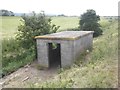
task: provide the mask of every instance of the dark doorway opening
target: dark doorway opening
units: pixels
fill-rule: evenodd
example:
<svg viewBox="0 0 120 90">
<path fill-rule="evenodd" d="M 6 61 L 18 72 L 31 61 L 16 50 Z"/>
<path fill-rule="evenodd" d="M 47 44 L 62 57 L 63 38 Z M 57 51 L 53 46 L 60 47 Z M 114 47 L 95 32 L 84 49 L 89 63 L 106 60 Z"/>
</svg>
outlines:
<svg viewBox="0 0 120 90">
<path fill-rule="evenodd" d="M 48 43 L 48 56 L 49 64 L 49 68 L 56 67 L 61 67 L 61 45 L 58 43 Z"/>
</svg>

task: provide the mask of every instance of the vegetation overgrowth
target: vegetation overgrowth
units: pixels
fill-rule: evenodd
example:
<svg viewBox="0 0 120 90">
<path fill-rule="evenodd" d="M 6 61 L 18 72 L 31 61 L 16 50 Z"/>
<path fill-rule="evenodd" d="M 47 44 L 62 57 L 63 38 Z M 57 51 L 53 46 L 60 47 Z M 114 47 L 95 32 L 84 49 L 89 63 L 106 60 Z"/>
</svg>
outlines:
<svg viewBox="0 0 120 90">
<path fill-rule="evenodd" d="M 32 84 L 31 86 L 35 88 L 59 88 L 57 87 L 62 88 L 117 88 L 118 86 L 118 25 L 117 27 L 118 23 L 117 20 L 113 20 L 109 22 L 109 20 L 104 20 L 106 21 L 101 21 L 100 23 L 102 26 L 102 22 L 107 22 L 103 24 L 103 29 L 104 29 L 103 33 L 105 33 L 101 36 L 96 38 L 94 38 L 93 44 L 93 48 L 92 52 L 87 52 L 81 55 L 81 56 L 77 62 L 72 65 L 69 69 L 65 69 L 61 68 L 60 71 L 60 72 L 57 76 L 52 79 L 46 81 L 41 84 L 37 83 L 38 84 Z"/>
<path fill-rule="evenodd" d="M 93 87 L 103 87 L 101 88 L 110 87 L 117 87 L 117 76 L 118 52 L 118 38 L 118 25 L 117 27 L 118 22 L 114 18 L 110 20 L 109 19 L 101 18 L 101 21 L 99 21 L 99 25 L 100 24 L 103 31 L 103 35 L 99 36 L 101 37 L 94 38 L 93 45 L 93 51 L 85 54 L 81 56 L 81 58 L 68 69 L 60 69 L 60 74 L 59 74 L 52 80 L 46 81 L 48 82 L 43 82 L 42 84 L 32 85 L 34 87 L 52 87 L 52 88 L 56 87 L 60 87 L 64 88 L 69 87 L 78 87 L 82 88 Z M 17 32 L 18 26 L 22 24 L 21 20 L 20 22 L 21 17 L 2 17 L 0 21 L 2 21 L 2 36 L 2 75 L 4 76 L 10 74 L 10 73 L 15 71 L 26 64 L 31 63 L 34 59 L 35 61 L 35 54 L 34 50 L 30 49 L 26 49 L 21 47 L 20 48 L 18 43 L 16 43 L 15 36 Z M 79 18 L 77 17 L 52 17 L 52 23 L 60 27 L 58 31 L 66 30 L 69 29 L 73 29 L 77 27 L 78 27 L 79 22 Z"/>
</svg>

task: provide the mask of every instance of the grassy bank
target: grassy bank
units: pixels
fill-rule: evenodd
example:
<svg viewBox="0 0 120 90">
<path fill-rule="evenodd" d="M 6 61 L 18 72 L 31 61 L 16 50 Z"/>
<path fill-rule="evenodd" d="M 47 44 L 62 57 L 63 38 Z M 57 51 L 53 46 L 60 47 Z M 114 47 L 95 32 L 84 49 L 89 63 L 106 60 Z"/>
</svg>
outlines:
<svg viewBox="0 0 120 90">
<path fill-rule="evenodd" d="M 51 79 L 46 82 L 40 83 L 42 84 L 37 83 L 32 85 L 32 87 L 50 87 L 48 88 L 60 87 L 64 88 L 65 87 L 72 87 L 77 88 L 75 87 L 84 88 L 96 87 L 94 88 L 100 87 L 104 88 L 109 87 L 107 88 L 113 87 L 117 87 L 117 78 L 118 58 L 118 30 L 117 21 L 113 20 L 109 22 L 109 20 L 103 19 L 99 22 L 101 24 L 103 31 L 103 35 L 99 36 L 101 37 L 94 38 L 93 45 L 93 51 L 88 53 L 86 53 L 83 55 L 81 57 L 77 62 L 77 64 L 73 64 L 69 69 L 61 69 L 59 70 L 59 74 L 53 79 Z M 2 42 L 2 62 L 3 68 L 2 66 L 3 73 L 2 71 L 3 76 L 8 74 L 16 70 L 22 66 L 29 63 L 30 62 L 32 62 L 34 56 L 33 52 L 24 49 L 20 47 L 18 47 L 18 45 L 14 39 L 15 34 L 17 31 L 17 26 L 22 22 L 18 21 L 20 20 L 20 17 L 3 17 L 2 20 L 3 24 L 2 25 L 2 33 L 3 37 Z M 78 17 L 52 17 L 53 21 L 52 22 L 57 25 L 60 26 L 60 31 L 72 28 L 76 28 L 78 25 L 79 21 Z M 9 38 L 12 37 L 11 39 Z"/>
<path fill-rule="evenodd" d="M 26 50 L 21 47 L 20 48 L 17 42 L 16 44 L 16 40 L 12 38 L 10 39 L 3 39 L 2 42 L 2 76 L 5 76 L 15 71 L 21 67 L 27 64 L 32 62 L 34 60 L 34 56 L 35 56 L 34 52 L 30 51 L 31 50 Z"/>
<path fill-rule="evenodd" d="M 68 69 L 62 69 L 61 73 L 57 75 L 57 76 L 53 78 L 55 79 L 51 79 L 41 84 L 38 83 L 33 85 L 32 87 L 39 87 L 39 88 L 43 87 L 48 88 L 58 88 L 56 87 L 64 88 L 68 87 L 69 88 L 111 88 L 116 87 L 117 89 L 118 79 L 118 30 L 117 25 L 118 25 L 117 21 L 112 20 L 114 21 L 111 22 L 107 21 L 105 24 L 107 25 L 105 26 L 104 27 L 104 35 L 103 35 L 99 37 L 94 39 L 93 44 L 93 51 L 89 53 L 82 56 L 77 62 L 78 63 L 73 65 Z M 102 23 L 103 21 L 99 22 Z"/>
</svg>

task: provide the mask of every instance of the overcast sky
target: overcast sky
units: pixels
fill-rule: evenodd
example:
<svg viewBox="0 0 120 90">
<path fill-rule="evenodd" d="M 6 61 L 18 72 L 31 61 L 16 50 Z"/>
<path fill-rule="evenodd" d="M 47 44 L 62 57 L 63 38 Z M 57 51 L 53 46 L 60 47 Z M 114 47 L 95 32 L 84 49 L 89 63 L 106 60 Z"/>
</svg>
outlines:
<svg viewBox="0 0 120 90">
<path fill-rule="evenodd" d="M 21 13 L 28 13 L 33 11 L 38 12 L 42 11 L 41 10 L 45 11 L 46 14 L 59 14 L 72 15 L 76 15 L 81 16 L 79 15 L 83 13 L 88 9 L 94 9 L 98 15 L 103 16 L 118 16 L 118 1 L 120 0 L 0 0 L 0 9 L 6 9 L 14 12 Z"/>
</svg>

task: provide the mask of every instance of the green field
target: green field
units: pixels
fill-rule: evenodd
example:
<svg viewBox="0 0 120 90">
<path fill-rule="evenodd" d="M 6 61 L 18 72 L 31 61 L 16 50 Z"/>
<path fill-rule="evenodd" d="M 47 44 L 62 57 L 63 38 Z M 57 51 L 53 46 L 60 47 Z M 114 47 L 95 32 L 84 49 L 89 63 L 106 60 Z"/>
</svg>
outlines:
<svg viewBox="0 0 120 90">
<path fill-rule="evenodd" d="M 17 31 L 19 25 L 23 24 L 22 23 L 20 20 L 23 18 L 19 17 L 4 17 L 6 16 L 2 17 L 2 19 L 0 16 L 0 23 L 3 23 L 1 24 L 0 25 L 0 29 L 2 33 L 2 38 L 9 38 L 14 37 Z M 78 17 L 66 17 L 68 18 L 64 17 L 52 17 L 51 20 L 52 18 L 52 23 L 58 26 L 60 26 L 59 30 L 57 31 L 65 30 L 78 27 L 79 19 Z"/>
<path fill-rule="evenodd" d="M 118 81 L 118 37 L 118 21 L 113 19 L 114 20 L 110 21 L 107 19 L 101 18 L 101 21 L 99 22 L 102 27 L 103 31 L 103 35 L 100 36 L 96 38 L 94 38 L 93 43 L 93 51 L 87 54 L 86 53 L 80 57 L 80 59 L 68 69 L 61 69 L 59 74 L 53 79 L 51 81 L 51 79 L 46 82 L 36 85 L 33 84 L 32 86 L 35 87 L 59 87 L 73 87 L 88 88 L 92 88 L 90 87 L 97 88 L 97 87 L 104 88 L 110 88 L 117 87 Z M 16 32 L 17 32 L 17 26 L 21 24 L 21 23 L 19 20 L 22 18 L 20 17 L 3 17 L 0 21 L 2 21 L 2 29 L 0 28 L 2 30 L 2 34 L 3 38 L 7 38 L 14 37 Z M 79 19 L 78 17 L 52 17 L 53 21 L 51 22 L 61 27 L 60 28 L 59 31 L 78 27 Z M 5 71 L 5 72 L 9 72 L 11 70 L 15 70 L 24 65 L 23 64 L 23 63 L 26 64 L 28 59 L 30 60 L 31 57 L 23 56 L 23 58 L 22 57 L 19 59 L 23 59 L 24 57 L 26 60 L 22 62 L 22 60 L 20 63 L 16 62 L 12 63 L 14 60 L 9 59 L 7 60 L 12 61 L 4 67 Z M 3 51 L 8 46 L 11 48 L 8 48 L 8 52 L 3 53 L 8 57 L 11 55 L 15 56 L 16 53 L 18 53 L 17 46 L 16 48 L 15 43 L 12 39 L 7 46 L 4 40 L 3 45 Z M 25 55 L 28 55 L 29 52 L 26 52 Z M 21 53 L 24 50 L 20 50 Z M 13 66 L 17 67 L 18 68 L 14 68 Z M 11 45 L 11 41 L 12 43 L 14 45 Z"/>
<path fill-rule="evenodd" d="M 2 38 L 10 38 L 15 36 L 17 32 L 18 26 L 22 24 L 21 20 L 23 19 L 20 17 L 7 17 L 3 16 L 5 17 L 0 17 L 0 23 L 3 23 L 1 24 L 0 25 L 0 29 L 2 34 Z M 79 17 L 52 17 L 51 20 L 52 18 L 52 23 L 58 26 L 60 26 L 59 30 L 57 31 L 60 31 L 69 29 L 76 28 L 79 26 Z M 100 22 L 100 23 L 102 26 L 103 27 L 107 26 L 105 25 L 108 24 L 108 20 L 107 20 L 103 18 L 102 18 Z"/>
<path fill-rule="evenodd" d="M 52 23 L 58 25 L 56 26 L 60 26 L 59 31 L 64 30 L 70 29 L 73 28 L 77 28 L 79 25 L 79 17 L 53 17 L 52 19 Z"/>
<path fill-rule="evenodd" d="M 14 37 L 16 32 L 17 32 L 18 26 L 22 23 L 20 21 L 21 17 L 4 17 L 6 16 L 2 17 L 2 19 L 0 16 L 0 22 L 2 22 L 2 24 L 0 24 L 0 29 L 2 33 L 2 38 L 9 38 Z"/>
</svg>

